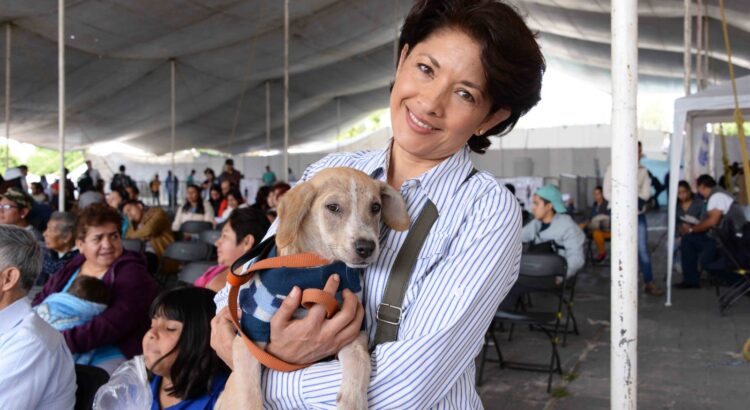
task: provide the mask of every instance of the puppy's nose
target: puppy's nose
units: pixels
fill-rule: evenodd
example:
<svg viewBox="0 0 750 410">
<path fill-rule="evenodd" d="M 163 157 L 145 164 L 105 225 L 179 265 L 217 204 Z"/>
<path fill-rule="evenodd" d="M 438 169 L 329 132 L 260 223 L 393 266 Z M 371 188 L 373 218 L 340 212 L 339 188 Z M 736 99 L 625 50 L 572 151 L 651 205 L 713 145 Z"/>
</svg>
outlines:
<svg viewBox="0 0 750 410">
<path fill-rule="evenodd" d="M 363 258 L 367 258 L 373 254 L 375 247 L 375 242 L 371 240 L 357 239 L 354 244 L 355 250 L 358 255 Z"/>
</svg>

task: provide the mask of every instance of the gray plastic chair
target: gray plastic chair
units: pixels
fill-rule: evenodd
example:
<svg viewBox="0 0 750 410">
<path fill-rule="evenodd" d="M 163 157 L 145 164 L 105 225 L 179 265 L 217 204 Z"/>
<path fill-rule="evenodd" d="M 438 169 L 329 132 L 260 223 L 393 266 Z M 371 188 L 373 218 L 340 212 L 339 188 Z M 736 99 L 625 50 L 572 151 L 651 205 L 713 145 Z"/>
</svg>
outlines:
<svg viewBox="0 0 750 410">
<path fill-rule="evenodd" d="M 186 264 L 180 271 L 178 275 L 179 282 L 180 281 L 188 284 L 192 284 L 193 282 L 210 268 L 216 265 L 216 263 L 211 261 L 198 261 Z"/>
<path fill-rule="evenodd" d="M 122 244 L 124 249 L 142 254 L 145 250 L 145 242 L 141 240 L 137 239 L 122 239 Z"/>
<path fill-rule="evenodd" d="M 214 244 L 221 234 L 221 230 L 215 230 L 211 229 L 213 230 L 206 230 L 201 232 L 199 236 L 200 240 L 201 241 L 211 246 L 214 246 Z"/>
<path fill-rule="evenodd" d="M 186 221 L 181 224 L 180 230 L 183 234 L 198 235 L 205 231 L 213 229 L 213 225 L 209 222 L 203 221 Z"/>
</svg>

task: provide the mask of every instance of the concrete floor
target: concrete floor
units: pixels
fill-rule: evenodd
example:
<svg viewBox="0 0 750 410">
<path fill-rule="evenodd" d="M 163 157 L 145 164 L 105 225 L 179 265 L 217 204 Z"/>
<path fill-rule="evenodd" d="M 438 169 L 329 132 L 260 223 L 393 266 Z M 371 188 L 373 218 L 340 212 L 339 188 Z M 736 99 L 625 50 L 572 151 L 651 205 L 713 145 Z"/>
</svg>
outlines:
<svg viewBox="0 0 750 410">
<path fill-rule="evenodd" d="M 641 294 L 639 300 L 638 380 L 638 409 L 750 409 L 750 364 L 741 357 L 740 351 L 744 342 L 750 337 L 750 297 L 745 297 L 730 309 L 727 316 L 720 316 L 714 288 L 708 286 L 695 290 L 677 290 L 673 292 L 673 307 L 664 307 L 665 298 Z M 553 395 L 546 392 L 547 374 L 498 368 L 497 364 L 487 364 L 483 384 L 479 389 L 485 408 L 489 410 L 514 409 L 609 409 L 610 382 L 609 377 L 609 267 L 586 267 L 579 275 L 574 310 L 579 323 L 580 335 L 569 335 L 567 346 L 560 348 L 564 376 L 553 377 Z M 549 361 L 550 346 L 543 333 L 530 331 L 526 328 L 517 328 L 511 341 L 507 341 L 507 333 L 497 333 L 505 360 Z M 666 213 L 651 213 L 649 217 L 649 241 L 652 251 L 652 262 L 657 283 L 664 285 L 666 266 Z M 679 282 L 682 277 L 677 273 L 672 281 Z"/>
</svg>

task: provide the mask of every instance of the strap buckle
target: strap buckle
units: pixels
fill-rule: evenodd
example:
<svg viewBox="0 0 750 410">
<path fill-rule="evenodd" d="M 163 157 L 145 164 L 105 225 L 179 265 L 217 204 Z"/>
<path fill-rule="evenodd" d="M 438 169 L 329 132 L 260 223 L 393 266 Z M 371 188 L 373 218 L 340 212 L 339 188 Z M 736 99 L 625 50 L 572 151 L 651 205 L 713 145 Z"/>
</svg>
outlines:
<svg viewBox="0 0 750 410">
<path fill-rule="evenodd" d="M 402 309 L 401 307 L 383 303 L 381 303 L 378 307 L 376 315 L 376 319 L 381 322 L 392 325 L 396 326 L 400 325 L 402 314 Z M 387 320 L 381 316 L 381 312 L 389 318 Z M 383 308 L 390 309 L 389 311 L 383 312 Z M 389 315 L 390 312 L 393 315 Z"/>
</svg>

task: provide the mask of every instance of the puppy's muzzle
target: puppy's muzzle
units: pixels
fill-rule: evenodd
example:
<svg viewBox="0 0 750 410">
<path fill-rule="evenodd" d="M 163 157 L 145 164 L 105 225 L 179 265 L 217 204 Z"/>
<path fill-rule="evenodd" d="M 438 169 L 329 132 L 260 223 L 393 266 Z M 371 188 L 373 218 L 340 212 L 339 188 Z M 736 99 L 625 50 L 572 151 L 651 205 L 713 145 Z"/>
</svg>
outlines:
<svg viewBox="0 0 750 410">
<path fill-rule="evenodd" d="M 370 240 L 361 239 L 357 239 L 354 243 L 354 248 L 357 255 L 364 259 L 365 259 L 371 256 L 375 250 L 376 245 L 374 241 Z"/>
</svg>

